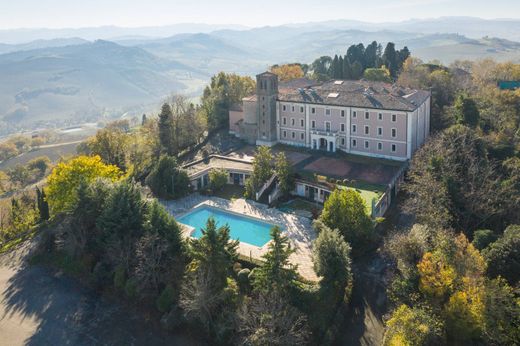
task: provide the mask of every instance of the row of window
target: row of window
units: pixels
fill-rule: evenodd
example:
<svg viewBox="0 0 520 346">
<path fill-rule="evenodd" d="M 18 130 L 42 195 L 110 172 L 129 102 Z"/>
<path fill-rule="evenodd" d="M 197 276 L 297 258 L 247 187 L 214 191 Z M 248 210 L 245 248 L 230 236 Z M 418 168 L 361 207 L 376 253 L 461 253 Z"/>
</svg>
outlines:
<svg viewBox="0 0 520 346">
<path fill-rule="evenodd" d="M 326 107 L 325 111 L 325 115 L 330 116 L 331 114 L 331 109 Z M 397 114 L 392 114 L 391 117 L 392 122 L 396 122 L 397 118 Z M 383 113 L 378 113 L 378 120 L 382 121 L 383 119 Z M 369 120 L 370 118 L 370 114 L 369 112 L 365 112 L 365 119 Z M 357 118 L 357 111 L 352 111 L 352 116 L 353 118 Z M 311 107 L 311 113 L 314 114 L 316 113 L 316 109 L 315 107 Z M 301 106 L 299 107 L 300 113 L 304 113 L 304 108 L 305 107 Z M 341 110 L 341 117 L 345 117 L 345 110 Z M 286 105 L 282 105 L 283 112 L 284 111 L 288 110 Z M 294 114 L 295 110 L 295 106 L 291 106 L 291 110 Z"/>
<path fill-rule="evenodd" d="M 366 135 L 370 135 L 370 126 L 366 125 L 364 127 L 364 134 Z M 397 136 L 397 130 L 396 128 L 392 128 L 391 130 L 391 134 L 392 138 L 396 138 Z M 377 127 L 377 135 L 379 136 L 383 136 L 383 128 L 381 127 Z M 358 125 L 354 124 L 352 126 L 352 133 L 357 133 L 357 126 Z"/>
<path fill-rule="evenodd" d="M 287 119 L 286 117 L 282 117 L 282 123 L 283 125 L 287 125 Z M 295 118 L 291 118 L 291 126 L 295 126 Z M 304 119 L 300 119 L 300 126 L 303 127 L 304 127 Z"/>
<path fill-rule="evenodd" d="M 282 131 L 282 136 L 283 138 L 287 138 L 287 131 L 285 130 Z M 291 137 L 292 139 L 296 139 L 296 132 L 292 131 L 291 132 Z M 300 133 L 300 139 L 303 140 L 305 139 L 305 135 L 302 131 L 302 133 Z"/>
<path fill-rule="evenodd" d="M 299 108 L 300 113 L 304 113 L 304 108 L 305 107 L 301 106 Z M 282 107 L 283 111 L 287 111 L 287 107 L 286 105 L 282 105 Z M 295 106 L 291 106 L 291 112 L 295 113 Z"/>
<path fill-rule="evenodd" d="M 396 122 L 397 118 L 397 116 L 396 114 L 392 114 L 391 117 L 392 122 Z M 378 120 L 382 121 L 383 119 L 383 113 L 378 113 Z M 365 119 L 369 120 L 370 118 L 370 114 L 369 112 L 365 112 Z M 357 118 L 357 111 L 353 111 L 352 116 L 352 118 Z"/>
<path fill-rule="evenodd" d="M 383 151 L 384 147 L 384 143 L 381 142 L 377 142 L 377 150 L 382 151 Z M 366 139 L 364 142 L 364 148 L 366 149 L 370 149 L 370 142 Z M 351 146 L 354 148 L 358 147 L 357 146 L 357 139 L 352 139 L 351 142 Z M 391 152 L 396 152 L 396 144 L 391 144 Z M 291 132 L 291 137 L 292 139 L 296 139 L 296 132 L 292 131 Z M 288 138 L 286 129 L 282 133 L 283 138 Z M 300 133 L 300 138 L 302 141 L 306 138 L 304 133 Z M 344 146 L 345 144 L 345 138 L 341 138 L 341 145 Z"/>
<path fill-rule="evenodd" d="M 380 142 L 377 142 L 377 150 L 382 151 L 384 147 L 384 143 Z M 358 147 L 357 146 L 357 141 L 356 139 L 352 139 L 351 142 L 351 146 L 354 148 Z M 366 149 L 370 149 L 370 142 L 366 140 L 364 142 L 364 148 Z M 396 152 L 396 144 L 391 144 L 391 152 Z M 342 138 L 342 143 L 344 143 L 344 138 Z"/>
<path fill-rule="evenodd" d="M 325 123 L 325 128 L 327 132 L 331 132 L 331 123 L 327 121 Z M 391 129 L 391 134 L 392 138 L 396 138 L 397 136 L 397 131 L 396 127 Z M 383 136 L 383 128 L 381 127 L 377 127 L 377 135 L 379 136 Z M 365 132 L 364 130 L 365 135 L 370 135 L 370 126 L 366 125 L 364 128 Z M 352 128 L 352 133 L 357 133 L 357 125 L 353 123 Z M 345 132 L 345 124 L 341 122 L 340 126 L 340 130 L 341 132 Z M 311 129 L 315 129 L 316 127 L 316 121 L 312 119 L 311 124 Z M 286 125 L 286 121 L 284 117 L 283 124 Z M 303 128 L 303 118 L 301 121 L 301 125 Z M 294 119 L 292 119 L 292 125 L 294 125 Z"/>
</svg>

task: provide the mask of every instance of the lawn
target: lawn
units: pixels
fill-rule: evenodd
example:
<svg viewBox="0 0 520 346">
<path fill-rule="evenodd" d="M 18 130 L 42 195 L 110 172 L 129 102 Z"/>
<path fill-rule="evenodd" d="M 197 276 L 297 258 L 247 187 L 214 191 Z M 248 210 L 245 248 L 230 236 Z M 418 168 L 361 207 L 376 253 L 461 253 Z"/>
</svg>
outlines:
<svg viewBox="0 0 520 346">
<path fill-rule="evenodd" d="M 338 188 L 343 189 L 352 189 L 358 192 L 361 196 L 364 201 L 367 208 L 367 211 L 371 216 L 372 212 L 372 200 L 373 202 L 374 198 L 376 203 L 383 194 L 383 192 L 379 190 L 368 190 L 353 187 L 345 186 L 338 185 Z"/>
</svg>

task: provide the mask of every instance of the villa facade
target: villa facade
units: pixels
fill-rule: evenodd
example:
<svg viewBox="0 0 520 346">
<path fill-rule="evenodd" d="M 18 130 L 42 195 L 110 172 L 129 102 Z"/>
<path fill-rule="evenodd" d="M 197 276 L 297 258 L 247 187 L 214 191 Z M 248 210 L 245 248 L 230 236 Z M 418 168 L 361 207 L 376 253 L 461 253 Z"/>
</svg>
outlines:
<svg viewBox="0 0 520 346">
<path fill-rule="evenodd" d="M 404 161 L 408 160 L 429 136 L 431 92 L 406 88 L 382 82 L 335 80 L 321 83 L 305 79 L 301 79 L 279 84 L 277 75 L 269 72 L 265 72 L 256 76 L 257 82 L 256 94 L 245 98 L 229 112 L 230 133 L 252 144 L 270 146 L 279 143 L 332 152 L 340 150 L 348 153 Z"/>
</svg>

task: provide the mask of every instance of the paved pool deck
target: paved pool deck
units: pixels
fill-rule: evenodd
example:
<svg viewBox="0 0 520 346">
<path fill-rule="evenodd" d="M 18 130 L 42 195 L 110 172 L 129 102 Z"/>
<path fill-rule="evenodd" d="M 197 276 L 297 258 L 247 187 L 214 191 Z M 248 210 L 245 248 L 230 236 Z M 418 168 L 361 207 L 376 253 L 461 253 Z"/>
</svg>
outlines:
<svg viewBox="0 0 520 346">
<path fill-rule="evenodd" d="M 298 266 L 297 271 L 304 279 L 311 281 L 318 281 L 318 278 L 313 269 L 312 256 L 312 242 L 316 239 L 316 234 L 311 224 L 311 220 L 305 217 L 282 212 L 274 208 L 269 208 L 265 205 L 241 198 L 233 200 L 228 200 L 216 197 L 205 196 L 195 193 L 179 200 L 171 201 L 160 200 L 161 202 L 175 218 L 186 213 L 200 205 L 209 205 L 260 219 L 281 226 L 295 251 L 290 258 L 291 263 Z M 262 260 L 262 256 L 266 253 L 268 248 L 267 244 L 261 247 L 254 246 L 246 243 L 240 242 L 238 249 L 239 254 L 246 257 L 250 257 L 255 260 Z M 191 229 L 185 228 L 183 233 L 186 238 L 190 235 Z"/>
</svg>

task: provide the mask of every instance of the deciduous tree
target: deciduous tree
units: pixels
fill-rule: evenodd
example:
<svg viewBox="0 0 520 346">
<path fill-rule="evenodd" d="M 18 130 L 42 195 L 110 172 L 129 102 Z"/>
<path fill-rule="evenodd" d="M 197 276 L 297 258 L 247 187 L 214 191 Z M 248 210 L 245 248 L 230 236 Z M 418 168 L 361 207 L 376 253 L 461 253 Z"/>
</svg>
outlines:
<svg viewBox="0 0 520 346">
<path fill-rule="evenodd" d="M 302 345 L 307 344 L 310 335 L 309 330 L 305 316 L 296 309 L 288 304 L 286 298 L 276 292 L 256 295 L 252 298 L 246 300 L 242 306 L 238 314 L 239 323 L 238 324 L 239 333 L 241 337 L 241 343 L 245 345 L 274 345 L 278 346 L 293 345 Z"/>
<path fill-rule="evenodd" d="M 53 169 L 48 179 L 48 198 L 51 209 L 54 213 L 59 213 L 70 209 L 75 204 L 77 193 L 77 188 L 83 183 L 89 183 L 98 178 L 106 178 L 112 181 L 116 181 L 122 178 L 122 172 L 117 166 L 104 164 L 99 156 L 87 157 L 89 156 L 79 156 L 69 161 L 60 163 Z"/>
<path fill-rule="evenodd" d="M 325 201 L 323 210 L 320 218 L 326 225 L 332 229 L 338 229 L 346 240 L 355 250 L 358 254 L 363 252 L 363 250 L 371 239 L 373 235 L 372 233 L 373 227 L 371 219 L 367 212 L 365 204 L 359 193 L 351 189 L 336 189 L 330 194 L 329 198 Z"/>
</svg>

